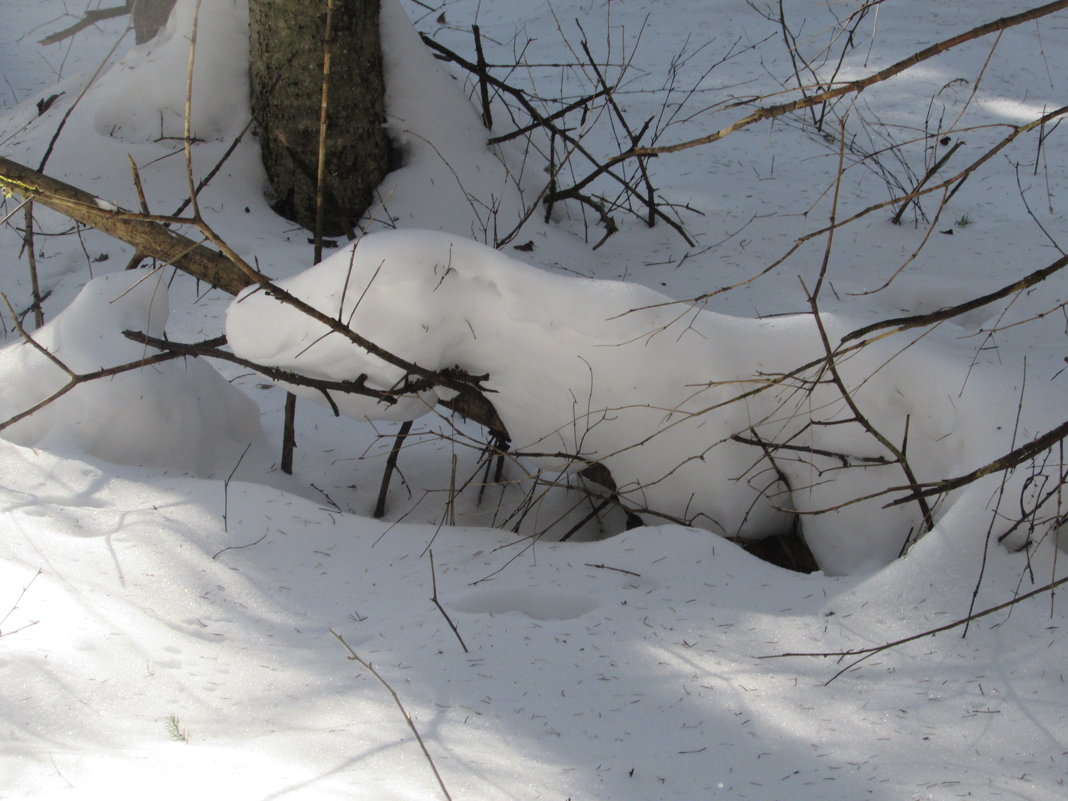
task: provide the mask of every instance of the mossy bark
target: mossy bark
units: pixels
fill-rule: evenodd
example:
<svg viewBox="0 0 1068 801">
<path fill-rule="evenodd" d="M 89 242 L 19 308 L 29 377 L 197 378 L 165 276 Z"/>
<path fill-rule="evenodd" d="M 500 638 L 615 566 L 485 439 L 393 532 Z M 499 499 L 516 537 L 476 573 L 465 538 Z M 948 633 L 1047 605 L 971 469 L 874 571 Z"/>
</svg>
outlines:
<svg viewBox="0 0 1068 801">
<path fill-rule="evenodd" d="M 308 229 L 315 230 L 324 44 L 327 0 L 250 0 L 251 103 L 276 211 Z M 384 128 L 384 86 L 379 28 L 379 0 L 334 0 L 330 42 L 330 72 L 325 164 L 323 233 L 334 235 L 351 230 L 373 200 L 373 192 L 389 169 L 389 144 Z"/>
</svg>

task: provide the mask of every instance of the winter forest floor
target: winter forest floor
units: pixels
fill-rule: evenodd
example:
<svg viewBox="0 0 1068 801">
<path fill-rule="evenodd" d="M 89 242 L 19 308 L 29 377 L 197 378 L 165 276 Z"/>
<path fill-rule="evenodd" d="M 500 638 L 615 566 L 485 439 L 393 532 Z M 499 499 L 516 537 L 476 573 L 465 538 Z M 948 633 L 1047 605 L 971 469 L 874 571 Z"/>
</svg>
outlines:
<svg viewBox="0 0 1068 801">
<path fill-rule="evenodd" d="M 263 376 L 222 360 L 181 359 L 86 383 L 2 432 L 0 468 L 0 798 L 185 797 L 628 801 L 714 799 L 1063 799 L 1068 751 L 1064 599 L 1041 589 L 1064 578 L 1064 442 L 1056 437 L 1008 469 L 930 496 L 930 531 L 915 500 L 886 507 L 924 483 L 966 475 L 1065 425 L 1068 340 L 1065 258 L 1067 12 L 1062 11 L 967 42 L 857 93 L 741 128 L 715 142 L 665 151 L 616 166 L 638 192 L 609 176 L 581 179 L 631 146 L 686 144 L 799 94 L 869 76 L 939 41 L 1030 7 L 1026 3 L 784 2 L 709 0 L 382 1 L 390 133 L 404 161 L 381 185 L 379 207 L 353 262 L 343 240 L 315 274 L 308 234 L 272 213 L 249 119 L 244 0 L 202 3 L 192 95 L 192 167 L 198 179 L 227 157 L 198 199 L 203 215 L 236 252 L 301 296 L 357 314 L 355 328 L 418 362 L 484 374 L 516 450 L 575 454 L 610 467 L 619 502 L 601 504 L 567 458 L 506 458 L 499 482 L 482 456 L 483 429 L 427 409 L 438 396 L 395 404 L 298 401 L 294 474 L 278 470 L 284 393 Z M 364 372 L 385 388 L 400 376 L 261 293 L 239 302 L 171 270 L 124 272 L 131 248 L 35 204 L 35 252 L 45 326 L 36 325 L 17 193 L 1 206 L 0 423 L 34 406 L 68 379 L 16 326 L 78 373 L 141 359 L 147 351 L 124 328 L 191 343 L 226 333 L 236 353 L 340 381 Z M 45 48 L 37 40 L 76 21 L 81 4 L 0 2 L 0 155 L 44 172 L 94 194 L 102 208 L 138 208 L 132 160 L 152 211 L 170 214 L 189 195 L 182 142 L 193 0 L 180 0 L 167 30 L 139 49 L 115 18 Z M 476 23 L 490 74 L 561 120 L 581 149 L 539 132 L 486 145 L 529 122 L 515 94 L 494 94 L 491 132 L 482 125 L 478 76 L 427 48 L 412 28 L 472 62 Z M 820 570 L 796 572 L 760 560 L 731 537 L 789 531 L 794 512 Z M 833 346 L 858 331 L 872 343 L 833 363 L 873 432 L 858 422 L 827 370 L 790 372 L 826 356 L 821 330 Z M 372 516 L 388 454 L 404 417 L 416 419 L 397 461 L 384 518 Z M 939 320 L 939 311 L 997 291 L 1048 266 L 1050 275 Z M 544 208 L 549 172 L 579 193 Z M 886 203 L 923 186 L 934 190 L 910 204 Z M 662 217 L 647 226 L 649 190 Z M 627 529 L 626 505 L 644 524 Z"/>
</svg>

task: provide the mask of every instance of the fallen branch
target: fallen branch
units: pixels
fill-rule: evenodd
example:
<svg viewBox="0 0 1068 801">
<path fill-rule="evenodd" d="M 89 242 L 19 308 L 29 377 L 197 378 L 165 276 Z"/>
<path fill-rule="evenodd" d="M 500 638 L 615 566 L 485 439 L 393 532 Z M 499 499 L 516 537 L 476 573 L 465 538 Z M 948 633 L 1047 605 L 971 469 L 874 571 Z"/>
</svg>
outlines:
<svg viewBox="0 0 1068 801">
<path fill-rule="evenodd" d="M 944 494 L 972 483 L 987 475 L 1009 470 L 1035 457 L 1068 437 L 1068 420 L 1057 427 L 1002 456 L 966 474 L 941 481 L 924 483 L 914 483 L 910 486 L 894 488 L 888 491 L 908 490 L 910 494 L 887 503 L 887 507 L 899 505 L 923 498 Z"/>
<path fill-rule="evenodd" d="M 838 511 L 848 506 L 893 494 L 902 493 L 906 494 L 887 502 L 884 508 L 906 504 L 920 499 L 943 495 L 971 484 L 986 476 L 1011 470 L 1068 439 L 1068 420 L 1050 431 L 968 473 L 947 479 L 887 487 L 849 500 L 831 507 L 806 510 L 805 514 L 814 515 Z"/>
<path fill-rule="evenodd" d="M 329 393 L 334 392 L 362 395 L 375 398 L 387 404 L 395 403 L 400 394 L 406 391 L 418 391 L 419 387 L 406 387 L 393 391 L 377 390 L 366 386 L 366 376 L 362 375 L 353 380 L 334 380 L 313 378 L 276 367 L 258 364 L 222 349 L 226 342 L 225 336 L 194 343 L 184 343 L 153 337 L 138 331 L 124 330 L 123 335 L 134 341 L 162 351 L 171 358 L 178 356 L 196 357 L 200 356 L 228 361 L 256 371 L 273 381 L 316 389 L 323 394 L 337 417 L 340 413 Z"/>
<path fill-rule="evenodd" d="M 1043 281 L 1050 276 L 1068 266 L 1068 254 L 1056 260 L 1046 267 L 1035 271 L 1024 277 L 995 291 L 954 306 L 946 307 L 930 313 L 887 319 L 855 330 L 842 337 L 841 344 L 862 338 L 876 331 L 891 329 L 886 335 L 898 333 L 913 328 L 927 326 L 950 319 L 987 305 L 995 301 L 1023 291 Z"/>
<path fill-rule="evenodd" d="M 162 353 L 142 358 L 132 362 L 86 373 L 77 373 L 46 348 L 36 341 L 24 328 L 19 318 L 15 313 L 6 295 L 0 295 L 12 316 L 15 327 L 25 341 L 66 374 L 69 379 L 62 387 L 29 408 L 5 420 L 0 422 L 0 432 L 28 417 L 64 396 L 80 384 L 102 378 L 111 377 L 148 366 L 177 358 L 179 354 L 171 353 Z"/>
<path fill-rule="evenodd" d="M 451 797 L 435 764 L 410 714 L 405 707 L 394 689 L 373 666 L 372 664 L 362 659 L 348 644 L 342 636 L 331 628 L 330 632 L 348 652 L 350 661 L 355 661 L 371 673 L 389 692 L 417 741 L 434 775 L 445 798 L 451 801 Z"/>
<path fill-rule="evenodd" d="M 754 283 L 779 267 L 805 244 L 814 239 L 825 236 L 832 230 L 842 228 L 881 209 L 903 203 L 928 194 L 945 190 L 964 180 L 1021 136 L 1050 122 L 1068 114 L 1068 106 L 1062 106 L 1028 123 L 1016 126 L 1008 126 L 1011 130 L 1007 135 L 954 175 L 936 184 L 926 185 L 918 190 L 872 204 L 846 217 L 837 219 L 835 223 L 807 233 L 797 238 L 781 256 L 752 275 L 734 283 L 721 286 L 685 300 L 672 300 L 631 309 L 626 313 L 682 303 L 694 305 Z M 991 298 L 982 302 L 970 301 L 960 307 L 961 312 L 983 305 L 997 298 Z M 850 334 L 850 338 L 858 337 L 869 330 L 884 327 L 885 323 L 876 323 L 869 327 Z M 1058 268 L 1064 265 L 1057 261 Z"/>
</svg>

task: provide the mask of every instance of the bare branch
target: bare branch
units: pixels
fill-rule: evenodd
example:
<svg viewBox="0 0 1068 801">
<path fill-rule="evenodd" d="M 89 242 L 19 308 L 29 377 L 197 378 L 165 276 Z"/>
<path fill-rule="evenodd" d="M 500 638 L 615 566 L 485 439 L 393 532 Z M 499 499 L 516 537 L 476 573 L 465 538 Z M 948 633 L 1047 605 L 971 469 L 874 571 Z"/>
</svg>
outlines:
<svg viewBox="0 0 1068 801">
<path fill-rule="evenodd" d="M 947 307 L 930 313 L 890 319 L 871 324 L 855 330 L 845 335 L 841 340 L 843 344 L 866 336 L 877 331 L 891 329 L 886 335 L 897 333 L 913 328 L 927 326 L 953 318 L 1001 299 L 1018 293 L 1039 283 L 1068 265 L 1068 256 L 1062 256 L 1051 264 L 995 291 L 954 306 Z"/>
<path fill-rule="evenodd" d="M 77 221 L 115 237 L 131 245 L 139 252 L 176 267 L 229 294 L 236 294 L 252 282 L 226 257 L 139 214 L 131 212 L 82 190 L 0 156 L 0 186 L 41 203 Z M 178 222 L 189 224 L 193 221 L 179 218 Z"/>
<path fill-rule="evenodd" d="M 480 378 L 454 370 L 431 370 L 397 356 L 354 331 L 346 325 L 276 285 L 266 276 L 253 268 L 215 233 L 204 220 L 145 215 L 128 211 L 77 188 L 0 156 L 0 187 L 30 197 L 61 213 L 131 244 L 138 252 L 170 264 L 224 291 L 235 294 L 254 283 L 284 304 L 291 306 L 334 331 L 369 353 L 423 381 L 422 388 L 438 385 L 454 390 L 458 395 L 445 404 L 469 418 L 502 432 L 506 430 L 479 386 Z M 222 252 L 215 251 L 166 227 L 163 222 L 193 225 Z"/>
<path fill-rule="evenodd" d="M 1 432 L 49 405 L 68 393 L 80 384 L 95 380 L 114 376 L 177 358 L 181 354 L 171 353 L 162 353 L 142 358 L 135 361 L 86 373 L 77 373 L 34 339 L 22 326 L 16 315 L 14 321 L 19 332 L 27 342 L 68 375 L 69 379 L 62 387 L 29 408 L 1 422 L 0 427 Z M 3 299 L 11 311 L 10 303 L 4 295 Z"/>
<path fill-rule="evenodd" d="M 911 493 L 908 499 L 915 500 L 921 511 L 924 530 L 914 537 L 911 532 L 902 549 L 934 526 L 933 513 L 926 499 L 928 494 L 923 490 L 907 458 L 906 445 L 908 430 L 908 418 L 906 418 L 902 446 L 896 445 L 878 430 L 868 419 L 859 407 L 838 371 L 836 359 L 823 322 L 816 295 L 808 294 L 812 312 L 826 356 L 826 367 L 842 398 L 849 408 L 855 420 L 881 445 L 890 453 L 903 471 L 908 482 Z"/>
<path fill-rule="evenodd" d="M 636 156 L 650 156 L 675 152 L 715 142 L 741 129 L 760 121 L 772 119 L 794 111 L 805 109 L 844 95 L 861 92 L 868 87 L 887 80 L 921 63 L 969 41 L 1031 21 L 1068 8 L 1068 0 L 1059 0 L 1013 15 L 1004 17 L 941 41 L 862 79 L 845 83 L 831 89 L 790 102 L 758 109 L 727 127 L 705 136 L 670 145 L 636 148 L 609 161 L 608 166 Z"/>
<path fill-rule="evenodd" d="M 102 21 L 130 14 L 133 6 L 129 2 L 122 6 L 100 9 L 88 9 L 80 20 L 67 28 L 50 35 L 39 41 L 39 45 L 46 46 L 57 43 L 78 33 Z"/>
<path fill-rule="evenodd" d="M 370 662 L 365 661 L 352 649 L 341 635 L 331 628 L 330 632 L 341 644 L 349 654 L 350 661 L 355 661 L 372 674 L 390 694 L 413 734 L 431 768 L 441 790 L 447 801 L 451 801 L 451 797 L 435 764 L 410 714 L 404 706 L 395 690 L 373 666 Z"/>
<path fill-rule="evenodd" d="M 1051 592 L 1068 581 L 1068 577 L 1064 577 L 1005 602 L 941 626 L 876 646 L 840 651 L 812 652 L 791 652 L 758 656 L 757 659 L 774 659 L 792 657 L 836 657 L 861 656 L 861 658 L 850 663 L 825 682 L 826 686 L 858 664 L 876 654 L 898 646 L 960 627 L 980 618 L 990 615 L 1047 592 Z"/>
<path fill-rule="evenodd" d="M 943 494 L 963 487 L 985 476 L 1008 470 L 1032 459 L 1065 439 L 1068 435 L 1068 420 L 1042 435 L 998 458 L 966 474 L 941 481 L 916 484 L 910 487 L 898 487 L 891 491 L 909 490 L 909 494 L 890 502 L 887 506 L 895 506 L 914 500 Z"/>
</svg>

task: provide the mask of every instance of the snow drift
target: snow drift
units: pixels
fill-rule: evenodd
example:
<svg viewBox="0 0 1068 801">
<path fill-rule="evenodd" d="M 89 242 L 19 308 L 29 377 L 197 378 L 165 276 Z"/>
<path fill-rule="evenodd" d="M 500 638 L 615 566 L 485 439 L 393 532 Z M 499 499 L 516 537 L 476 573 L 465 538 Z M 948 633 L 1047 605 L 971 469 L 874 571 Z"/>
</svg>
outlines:
<svg viewBox="0 0 1068 801">
<path fill-rule="evenodd" d="M 840 574 L 892 561 L 921 524 L 915 504 L 881 509 L 887 497 L 854 504 L 855 500 L 907 482 L 893 455 L 864 430 L 827 376 L 818 328 L 809 314 L 756 321 L 699 310 L 637 285 L 552 275 L 461 237 L 431 232 L 401 231 L 373 234 L 281 285 L 298 298 L 339 319 L 390 352 L 429 369 L 457 368 L 489 377 L 485 384 L 517 451 L 555 455 L 537 459 L 546 470 L 578 469 L 595 461 L 610 469 L 623 503 L 649 520 L 679 520 L 730 536 L 760 537 L 787 529 L 795 510 L 805 512 L 803 532 L 822 568 Z M 841 357 L 838 368 L 867 419 L 893 441 L 908 434 L 909 455 L 920 481 L 941 479 L 978 454 L 968 444 L 981 422 L 950 396 L 948 387 L 965 379 L 960 365 L 933 348 L 912 347 L 902 358 L 884 345 Z M 315 377 L 343 380 L 366 376 L 368 386 L 388 391 L 400 384 L 404 373 L 265 293 L 251 289 L 231 304 L 225 329 L 235 352 L 250 360 Z M 390 405 L 365 396 L 334 398 L 343 413 L 358 419 L 411 420 L 428 413 L 441 391 L 429 390 Z M 822 322 L 834 342 L 848 330 L 842 321 L 826 318 Z"/>
<path fill-rule="evenodd" d="M 220 465 L 232 465 L 244 446 L 259 437 L 259 413 L 254 403 L 224 380 L 202 359 L 166 362 L 80 384 L 61 397 L 4 430 L 3 436 L 21 445 L 39 445 L 62 451 L 72 447 L 107 461 L 174 469 L 206 475 Z M 157 353 L 124 337 L 122 331 L 131 329 L 162 337 L 168 316 L 167 293 L 162 270 L 121 272 L 93 278 L 67 308 L 32 335 L 33 340 L 73 372 L 83 374 L 142 360 Z M 70 380 L 69 374 L 30 343 L 22 340 L 0 350 L 0 421 L 30 409 L 62 389 Z"/>
</svg>

